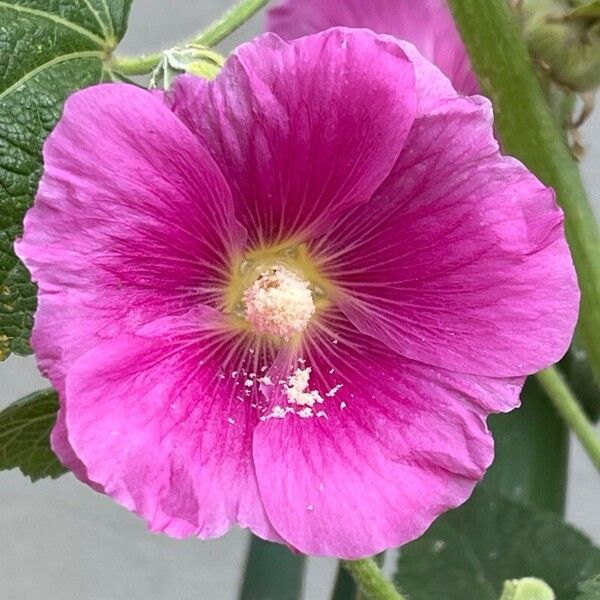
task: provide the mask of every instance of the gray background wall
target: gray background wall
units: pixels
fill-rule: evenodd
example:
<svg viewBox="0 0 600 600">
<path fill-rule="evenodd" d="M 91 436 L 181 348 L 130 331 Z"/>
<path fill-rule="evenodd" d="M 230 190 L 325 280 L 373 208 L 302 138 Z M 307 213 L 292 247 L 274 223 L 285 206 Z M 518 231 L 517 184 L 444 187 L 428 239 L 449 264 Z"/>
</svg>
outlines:
<svg viewBox="0 0 600 600">
<path fill-rule="evenodd" d="M 177 541 L 147 532 L 142 521 L 104 497 L 93 492 L 70 475 L 55 481 L 43 481 L 33 485 L 17 471 L 0 473 L 0 600 L 231 600 L 235 598 L 247 542 L 247 533 L 236 529 L 220 540 L 205 542 L 195 540 Z M 166 47 L 194 33 L 219 15 L 232 2 L 215 0 L 136 0 L 132 11 L 129 31 L 121 47 L 122 52 L 134 54 Z M 570 479 L 568 495 L 568 520 L 586 531 L 600 544 L 600 479 L 577 443 L 573 440 L 570 464 Z M 47 385 L 37 372 L 33 359 L 12 359 L 0 364 L 0 409 L 20 397 Z M 588 151 L 583 168 L 589 190 L 600 215 L 600 109 L 583 130 Z M 329 559 L 310 559 L 305 600 L 324 600 L 329 592 L 335 564 Z M 225 50 L 262 31 L 262 15 L 255 18 L 227 42 Z"/>
</svg>

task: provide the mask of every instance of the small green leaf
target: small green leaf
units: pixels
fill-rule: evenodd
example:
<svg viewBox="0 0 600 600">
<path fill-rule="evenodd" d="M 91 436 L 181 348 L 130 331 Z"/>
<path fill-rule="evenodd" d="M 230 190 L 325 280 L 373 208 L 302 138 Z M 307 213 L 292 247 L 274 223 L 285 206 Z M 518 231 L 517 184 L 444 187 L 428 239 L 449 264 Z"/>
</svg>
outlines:
<svg viewBox="0 0 600 600">
<path fill-rule="evenodd" d="M 577 584 L 597 574 L 600 570 L 600 553 L 583 534 L 566 524 L 554 514 L 537 511 L 524 505 L 483 489 L 477 489 L 470 500 L 462 507 L 441 517 L 422 538 L 402 548 L 395 581 L 411 600 L 463 600 L 470 597 L 479 600 L 498 600 L 506 580 L 536 577 L 546 582 L 554 591 L 560 600 L 577 600 Z"/>
<path fill-rule="evenodd" d="M 556 600 L 553 590 L 542 580 L 535 578 L 523 578 L 516 580 L 509 580 L 504 583 L 503 592 L 500 600 Z"/>
<path fill-rule="evenodd" d="M 597 577 L 592 580 L 589 580 L 579 584 L 579 595 L 577 596 L 577 600 L 600 600 L 600 573 Z"/>
<path fill-rule="evenodd" d="M 131 0 L 0 0 L 0 343 L 0 361 L 13 352 L 20 354 L 31 353 L 28 341 L 36 302 L 36 292 L 26 270 L 13 253 L 13 241 L 20 235 L 22 219 L 34 196 L 42 169 L 41 150 L 43 141 L 54 126 L 61 112 L 64 101 L 75 90 L 116 77 L 107 65 L 110 55 L 125 32 Z"/>
<path fill-rule="evenodd" d="M 33 481 L 46 477 L 56 478 L 67 472 L 50 447 L 50 433 L 55 422 L 58 408 L 58 401 L 56 391 L 49 389 L 32 394 L 14 403 L 0 413 L 0 470 L 9 470 L 17 467 Z"/>
</svg>

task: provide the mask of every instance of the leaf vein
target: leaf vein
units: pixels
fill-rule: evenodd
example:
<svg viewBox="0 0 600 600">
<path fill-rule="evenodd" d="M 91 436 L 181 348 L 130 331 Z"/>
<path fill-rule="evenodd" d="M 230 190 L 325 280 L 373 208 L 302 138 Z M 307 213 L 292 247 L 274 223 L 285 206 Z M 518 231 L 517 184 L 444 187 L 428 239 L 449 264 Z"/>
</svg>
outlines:
<svg viewBox="0 0 600 600">
<path fill-rule="evenodd" d="M 34 77 L 45 70 L 60 63 L 78 59 L 79 58 L 86 58 L 97 57 L 101 59 L 104 55 L 104 53 L 100 51 L 80 51 L 56 57 L 33 70 L 27 73 L 20 79 L 0 94 L 0 100 L 7 96 L 15 90 Z M 0 1 L 0 8 L 2 4 Z"/>
<path fill-rule="evenodd" d="M 3 8 L 29 14 L 52 21 L 68 29 L 70 29 L 91 40 L 103 47 L 105 47 L 106 41 L 92 32 L 66 19 L 48 12 L 32 8 L 10 4 L 0 0 L 0 8 Z"/>
<path fill-rule="evenodd" d="M 102 20 L 98 11 L 94 7 L 89 0 L 84 0 L 85 3 L 89 10 L 92 14 L 102 30 L 106 40 L 110 37 L 109 30 L 106 23 Z"/>
</svg>

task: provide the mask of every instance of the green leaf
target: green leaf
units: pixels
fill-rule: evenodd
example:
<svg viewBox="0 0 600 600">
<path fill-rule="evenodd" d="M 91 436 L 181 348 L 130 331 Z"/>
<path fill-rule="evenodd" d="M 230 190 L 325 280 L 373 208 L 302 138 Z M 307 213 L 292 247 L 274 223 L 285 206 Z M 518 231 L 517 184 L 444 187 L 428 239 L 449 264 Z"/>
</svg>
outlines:
<svg viewBox="0 0 600 600">
<path fill-rule="evenodd" d="M 579 584 L 579 595 L 577 596 L 577 600 L 600 600 L 600 573 L 597 577 L 592 580 L 589 580 Z"/>
<path fill-rule="evenodd" d="M 58 408 L 57 394 L 54 390 L 48 389 L 30 395 L 14 403 L 0 413 L 0 470 L 9 470 L 17 467 L 33 481 L 46 477 L 56 478 L 67 472 L 50 447 L 50 433 L 55 422 Z"/>
<path fill-rule="evenodd" d="M 265 541 L 252 535 L 247 557 L 244 578 L 239 598 L 243 600 L 300 600 L 302 595 L 306 556 L 299 554 L 294 554 L 285 546 Z"/>
<path fill-rule="evenodd" d="M 441 517 L 422 538 L 402 548 L 395 581 L 411 600 L 463 600 L 470 597 L 479 600 L 497 600 L 501 594 L 504 581 L 529 577 L 541 578 L 552 588 L 559 600 L 577 600 L 577 584 L 600 572 L 600 553 L 583 534 L 566 524 L 554 514 L 538 511 L 500 495 L 478 488 L 470 500 L 462 507 Z"/>
<path fill-rule="evenodd" d="M 13 253 L 13 241 L 20 235 L 23 216 L 33 199 L 42 169 L 41 145 L 59 117 L 65 100 L 73 91 L 115 77 L 108 64 L 111 53 L 125 32 L 131 0 L 0 0 L 0 343 L 0 361 L 13 352 L 24 355 L 30 353 L 29 338 L 36 301 L 36 292 L 26 270 Z"/>
</svg>

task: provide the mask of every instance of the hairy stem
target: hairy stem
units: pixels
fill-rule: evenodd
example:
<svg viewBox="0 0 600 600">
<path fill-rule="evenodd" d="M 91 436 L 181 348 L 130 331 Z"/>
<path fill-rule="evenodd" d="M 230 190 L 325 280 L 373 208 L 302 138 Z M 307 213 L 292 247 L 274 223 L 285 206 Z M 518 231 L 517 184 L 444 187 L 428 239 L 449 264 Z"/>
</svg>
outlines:
<svg viewBox="0 0 600 600">
<path fill-rule="evenodd" d="M 374 560 L 369 558 L 355 561 L 344 561 L 344 565 L 371 600 L 407 600 L 395 588 L 392 584 L 384 575 Z"/>
<path fill-rule="evenodd" d="M 577 436 L 596 468 L 600 471 L 600 440 L 592 424 L 587 417 L 569 387 L 566 381 L 554 366 L 537 373 L 537 378 L 561 416 Z"/>
<path fill-rule="evenodd" d="M 221 42 L 244 24 L 260 10 L 267 5 L 269 0 L 242 0 L 220 18 L 203 31 L 195 41 L 200 44 L 210 47 L 214 46 Z"/>
<path fill-rule="evenodd" d="M 267 4 L 269 0 L 241 0 L 218 20 L 213 23 L 194 38 L 189 43 L 210 47 L 218 44 L 238 29 Z M 114 57 L 111 62 L 111 68 L 115 71 L 127 76 L 146 75 L 158 66 L 162 54 L 160 52 L 137 57 Z"/>
</svg>

